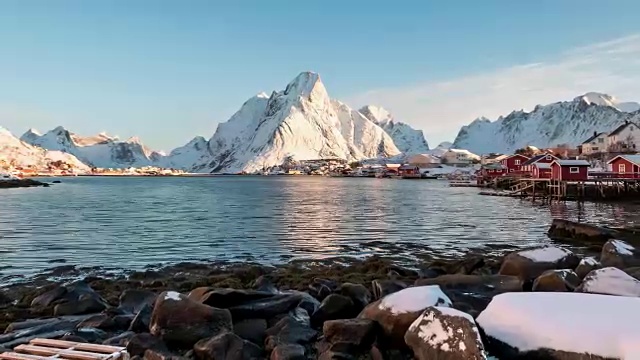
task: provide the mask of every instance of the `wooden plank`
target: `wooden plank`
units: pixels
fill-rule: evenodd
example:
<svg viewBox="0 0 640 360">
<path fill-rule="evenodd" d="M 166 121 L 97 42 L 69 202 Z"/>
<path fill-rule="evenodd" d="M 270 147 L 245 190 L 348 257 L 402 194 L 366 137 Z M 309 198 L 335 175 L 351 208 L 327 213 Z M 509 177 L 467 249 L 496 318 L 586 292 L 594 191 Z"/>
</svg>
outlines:
<svg viewBox="0 0 640 360">
<path fill-rule="evenodd" d="M 0 359 L 7 360 L 35 360 L 46 359 L 47 357 L 38 356 L 34 355 L 22 354 L 11 352 L 6 352 L 2 354 L 0 354 Z"/>
<path fill-rule="evenodd" d="M 65 349 L 73 347 L 75 351 L 76 350 L 94 352 L 106 354 L 110 354 L 120 352 L 126 349 L 124 347 L 120 347 L 104 345 L 74 342 L 68 341 L 48 339 L 35 339 L 31 341 L 30 340 L 30 344 L 38 346 L 52 347 Z"/>
<path fill-rule="evenodd" d="M 73 350 L 59 349 L 55 348 L 45 347 L 30 345 L 21 345 L 13 349 L 17 352 L 26 353 L 43 356 L 51 356 L 58 355 L 58 357 L 75 360 L 100 360 L 108 358 L 109 355 L 92 353 Z"/>
</svg>

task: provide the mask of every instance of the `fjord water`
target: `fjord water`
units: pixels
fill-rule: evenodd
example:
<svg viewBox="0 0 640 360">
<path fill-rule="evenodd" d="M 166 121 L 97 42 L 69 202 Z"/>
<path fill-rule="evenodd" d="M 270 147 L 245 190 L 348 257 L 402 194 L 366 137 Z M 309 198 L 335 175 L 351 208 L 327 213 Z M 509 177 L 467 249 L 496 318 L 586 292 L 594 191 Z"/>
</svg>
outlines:
<svg viewBox="0 0 640 360">
<path fill-rule="evenodd" d="M 293 258 L 316 259 L 339 256 L 362 256 L 378 254 L 409 260 L 422 254 L 454 254 L 469 250 L 494 251 L 551 243 L 545 233 L 553 217 L 623 226 L 637 219 L 636 210 L 612 205 L 567 203 L 550 206 L 535 205 L 518 199 L 480 196 L 475 188 L 449 188 L 446 181 L 273 176 L 269 177 L 88 177 L 66 178 L 49 188 L 10 189 L 0 192 L 0 276 L 32 275 L 62 263 L 83 266 L 100 266 L 123 269 L 138 269 L 150 264 L 200 260 L 252 260 L 264 263 L 277 263 Z"/>
</svg>

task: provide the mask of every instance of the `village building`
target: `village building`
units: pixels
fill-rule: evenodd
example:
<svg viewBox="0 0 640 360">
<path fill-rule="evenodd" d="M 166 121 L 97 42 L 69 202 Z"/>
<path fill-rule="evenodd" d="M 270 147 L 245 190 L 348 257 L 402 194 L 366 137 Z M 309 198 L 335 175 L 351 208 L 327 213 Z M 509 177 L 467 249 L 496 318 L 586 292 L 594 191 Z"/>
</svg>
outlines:
<svg viewBox="0 0 640 360">
<path fill-rule="evenodd" d="M 588 170 L 590 166 L 589 162 L 585 160 L 555 160 L 550 164 L 551 170 L 551 179 L 555 180 L 564 181 L 586 181 L 588 178 Z"/>
<path fill-rule="evenodd" d="M 636 149 L 640 149 L 640 128 L 634 123 L 627 121 L 624 123 L 607 135 L 607 152 L 622 152 L 635 151 Z"/>
<path fill-rule="evenodd" d="M 594 132 L 592 136 L 586 140 L 578 147 L 578 151 L 580 155 L 590 155 L 607 151 L 607 147 L 608 135 L 604 132 Z"/>
<path fill-rule="evenodd" d="M 544 163 L 549 164 L 555 160 L 559 160 L 557 156 L 550 154 L 541 154 L 533 157 L 524 162 L 521 169 L 522 172 L 528 174 L 533 174 L 536 164 Z"/>
<path fill-rule="evenodd" d="M 407 159 L 407 163 L 410 165 L 416 166 L 420 168 L 437 168 L 440 164 L 440 159 L 432 155 L 428 154 L 418 154 L 412 156 Z"/>
<path fill-rule="evenodd" d="M 403 165 L 398 168 L 398 175 L 402 177 L 403 178 L 419 178 L 422 176 L 420 170 L 421 169 L 417 166 L 411 165 Z"/>
<path fill-rule="evenodd" d="M 609 169 L 613 172 L 615 177 L 619 178 L 623 178 L 634 179 L 640 178 L 640 155 L 619 155 L 607 162 Z"/>
<path fill-rule="evenodd" d="M 503 159 L 501 163 L 506 168 L 509 173 L 520 173 L 522 169 L 522 165 L 530 159 L 526 156 L 521 154 L 513 154 L 515 155 L 510 155 Z"/>
<path fill-rule="evenodd" d="M 550 179 L 552 176 L 551 164 L 550 163 L 542 162 L 537 162 L 532 165 L 531 165 L 533 169 L 531 173 L 532 178 L 539 179 Z"/>
<path fill-rule="evenodd" d="M 480 161 L 480 156 L 472 153 L 467 150 L 459 149 L 448 149 L 441 157 L 441 163 L 456 166 L 467 166 Z"/>
<path fill-rule="evenodd" d="M 481 160 L 481 164 L 484 165 L 498 163 L 500 163 L 510 155 L 500 154 L 488 154 L 490 155 L 483 156 Z"/>
<path fill-rule="evenodd" d="M 503 164 L 499 163 L 492 163 L 490 164 L 482 165 L 482 166 L 479 172 L 479 175 L 484 178 L 489 178 L 489 179 L 501 176 L 508 174 L 508 169 Z"/>
</svg>

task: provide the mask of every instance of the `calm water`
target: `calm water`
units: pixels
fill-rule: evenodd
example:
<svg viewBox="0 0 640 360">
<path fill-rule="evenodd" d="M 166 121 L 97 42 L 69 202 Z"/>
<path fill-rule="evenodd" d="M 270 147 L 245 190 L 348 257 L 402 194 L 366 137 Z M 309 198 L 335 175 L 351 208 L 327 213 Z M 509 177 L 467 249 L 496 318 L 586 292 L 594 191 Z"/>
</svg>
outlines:
<svg viewBox="0 0 640 360">
<path fill-rule="evenodd" d="M 293 258 L 319 258 L 347 255 L 361 256 L 377 253 L 408 258 L 421 252 L 454 253 L 470 249 L 487 250 L 506 246 L 524 247 L 549 242 L 545 233 L 553 216 L 614 225 L 640 221 L 636 209 L 605 205 L 567 203 L 549 207 L 515 199 L 479 196 L 474 188 L 449 188 L 444 181 L 300 177 L 141 178 L 79 178 L 63 178 L 61 183 L 48 188 L 13 189 L 0 191 L 0 276 L 29 275 L 54 266 L 54 262 L 64 260 L 67 264 L 121 268 L 140 268 L 148 264 L 207 259 L 251 259 L 262 262 L 277 262 Z"/>
</svg>

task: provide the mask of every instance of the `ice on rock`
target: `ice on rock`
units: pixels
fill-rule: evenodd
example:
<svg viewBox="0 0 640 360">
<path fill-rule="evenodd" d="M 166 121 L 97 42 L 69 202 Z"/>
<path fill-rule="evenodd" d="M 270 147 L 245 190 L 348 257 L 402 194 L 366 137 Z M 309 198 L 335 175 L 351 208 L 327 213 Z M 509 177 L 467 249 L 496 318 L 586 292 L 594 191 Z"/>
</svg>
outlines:
<svg viewBox="0 0 640 360">
<path fill-rule="evenodd" d="M 450 307 L 452 303 L 448 296 L 444 293 L 438 285 L 429 285 L 425 286 L 410 287 L 386 296 L 381 300 L 378 306 L 380 310 L 388 310 L 393 314 L 400 314 L 420 311 L 426 307 L 433 306 Z"/>
<path fill-rule="evenodd" d="M 614 295 L 632 297 L 640 297 L 640 281 L 639 281 L 618 268 L 608 267 L 591 271 L 575 291 L 579 292 Z"/>
<path fill-rule="evenodd" d="M 558 247 L 550 246 L 546 247 L 524 251 L 517 253 L 523 257 L 524 257 L 537 262 L 556 262 L 572 254 L 570 251 Z"/>
<path fill-rule="evenodd" d="M 180 293 L 173 291 L 169 291 L 165 293 L 164 301 L 165 300 L 170 300 L 179 301 L 181 300 L 181 296 Z"/>
<path fill-rule="evenodd" d="M 634 247 L 626 242 L 625 242 L 621 240 L 620 240 L 615 239 L 610 241 L 613 245 L 617 253 L 623 255 L 633 255 Z"/>
</svg>

